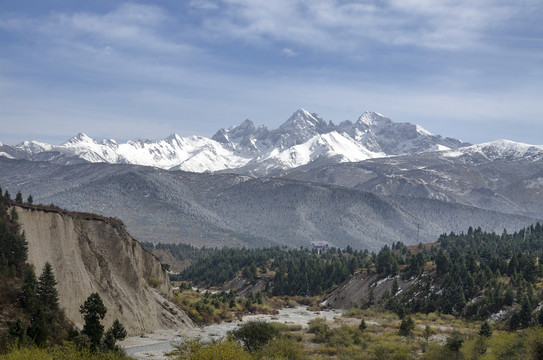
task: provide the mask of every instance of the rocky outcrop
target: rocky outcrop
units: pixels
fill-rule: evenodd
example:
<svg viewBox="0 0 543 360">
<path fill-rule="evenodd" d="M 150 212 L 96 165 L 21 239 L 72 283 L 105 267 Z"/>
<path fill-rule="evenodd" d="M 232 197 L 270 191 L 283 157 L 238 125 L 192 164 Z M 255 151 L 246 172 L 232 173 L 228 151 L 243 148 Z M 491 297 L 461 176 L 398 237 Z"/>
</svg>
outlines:
<svg viewBox="0 0 543 360">
<path fill-rule="evenodd" d="M 27 207 L 16 207 L 21 225 L 29 245 L 29 255 L 28 260 L 35 268 L 38 276 L 46 262 L 51 262 L 58 283 L 57 287 L 61 307 L 65 309 L 66 316 L 78 326 L 82 326 L 83 322 L 79 309 L 89 295 L 94 292 L 98 292 L 108 310 L 103 323 L 108 327 L 116 318 L 121 321 L 131 335 L 147 333 L 160 329 L 193 327 L 191 320 L 178 308 L 168 300 L 171 288 L 167 274 L 156 257 L 148 252 L 126 232 L 123 226 L 103 218 L 85 218 L 67 213 Z"/>
<path fill-rule="evenodd" d="M 413 285 L 415 279 L 403 280 L 400 276 L 392 277 L 393 276 L 386 277 L 376 274 L 367 275 L 357 274 L 350 279 L 328 296 L 324 303 L 326 306 L 337 309 L 348 309 L 361 306 L 365 302 L 369 300 L 371 290 L 373 290 L 373 294 L 375 301 L 379 301 L 387 291 L 391 291 L 394 280 L 397 281 L 399 292 L 406 291 Z"/>
</svg>

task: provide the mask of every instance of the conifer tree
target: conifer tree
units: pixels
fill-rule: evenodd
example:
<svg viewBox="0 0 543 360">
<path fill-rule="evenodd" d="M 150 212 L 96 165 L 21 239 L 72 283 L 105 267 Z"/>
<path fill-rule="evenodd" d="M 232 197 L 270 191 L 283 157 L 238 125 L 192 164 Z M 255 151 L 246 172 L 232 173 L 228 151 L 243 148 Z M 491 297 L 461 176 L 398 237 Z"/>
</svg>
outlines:
<svg viewBox="0 0 543 360">
<path fill-rule="evenodd" d="M 362 319 L 359 325 L 359 329 L 360 331 L 364 331 L 367 327 L 367 326 L 364 319 Z"/>
<path fill-rule="evenodd" d="M 484 321 L 481 325 L 480 329 L 478 334 L 483 337 L 491 337 L 492 335 L 492 330 L 488 321 Z"/>
<path fill-rule="evenodd" d="M 34 204 L 33 203 L 33 199 L 32 195 L 29 195 L 27 199 L 27 203 L 30 205 Z"/>
<path fill-rule="evenodd" d="M 391 295 L 394 297 L 397 293 L 399 290 L 399 286 L 396 278 L 395 277 L 391 286 Z"/>
<path fill-rule="evenodd" d="M 92 293 L 80 307 L 80 312 L 83 316 L 85 323 L 82 332 L 90 338 L 91 342 L 91 349 L 95 351 L 100 344 L 104 331 L 104 327 L 101 323 L 107 311 L 106 307 L 105 307 L 101 298 L 98 293 Z"/>
<path fill-rule="evenodd" d="M 415 324 L 413 320 L 410 316 L 408 316 L 403 319 L 400 325 L 399 332 L 400 335 L 403 336 L 407 337 L 407 336 L 411 335 L 412 330 L 416 329 L 415 328 Z"/>
<path fill-rule="evenodd" d="M 15 202 L 21 204 L 23 203 L 23 199 L 22 194 L 20 191 L 16 194 Z"/>
<path fill-rule="evenodd" d="M 423 337 L 426 341 L 427 345 L 429 341 L 429 338 L 433 335 L 434 331 L 432 329 L 429 325 L 426 325 L 425 329 L 423 333 Z"/>
<path fill-rule="evenodd" d="M 22 307 L 31 312 L 36 308 L 37 304 L 37 293 L 38 283 L 33 267 L 28 266 L 30 267 L 26 267 L 23 273 L 23 284 L 21 294 L 18 299 Z"/>
<path fill-rule="evenodd" d="M 126 330 L 122 324 L 116 319 L 113 323 L 111 327 L 106 331 L 102 340 L 101 347 L 103 350 L 110 351 L 119 351 L 119 347 L 115 345 L 116 341 L 122 340 L 126 338 L 127 334 Z"/>
<path fill-rule="evenodd" d="M 44 308 L 43 304 L 35 308 L 31 315 L 31 322 L 29 327 L 27 331 L 29 337 L 33 340 L 36 345 L 40 347 L 46 344 L 49 331 L 48 332 L 48 327 L 46 324 L 46 320 L 42 308 Z"/>
<path fill-rule="evenodd" d="M 58 292 L 56 288 L 57 283 L 53 272 L 52 265 L 47 261 L 43 270 L 39 277 L 37 291 L 37 297 L 40 304 L 43 310 L 46 320 L 50 321 L 56 312 L 57 313 L 59 310 L 59 297 Z"/>
<path fill-rule="evenodd" d="M 522 306 L 520 311 L 519 314 L 519 318 L 521 326 L 524 328 L 528 327 L 530 325 L 531 319 L 532 310 L 531 305 L 529 299 L 525 296 L 523 300 Z"/>
</svg>

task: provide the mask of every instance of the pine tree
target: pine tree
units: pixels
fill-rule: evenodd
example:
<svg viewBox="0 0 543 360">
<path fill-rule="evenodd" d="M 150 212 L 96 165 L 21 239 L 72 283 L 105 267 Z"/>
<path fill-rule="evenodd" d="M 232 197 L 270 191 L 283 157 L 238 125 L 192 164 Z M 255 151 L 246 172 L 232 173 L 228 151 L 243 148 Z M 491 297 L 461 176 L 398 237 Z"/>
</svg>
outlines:
<svg viewBox="0 0 543 360">
<path fill-rule="evenodd" d="M 58 292 L 56 288 L 57 283 L 52 269 L 52 265 L 47 261 L 43 270 L 39 277 L 37 291 L 37 297 L 40 304 L 43 309 L 44 315 L 47 321 L 50 321 L 55 314 L 59 311 L 59 297 Z"/>
<path fill-rule="evenodd" d="M 416 329 L 415 328 L 415 324 L 413 320 L 410 316 L 408 316 L 403 319 L 400 325 L 399 331 L 399 335 L 407 337 L 407 336 L 411 335 L 412 330 Z"/>
<path fill-rule="evenodd" d="M 116 341 L 122 340 L 126 338 L 127 334 L 126 330 L 122 324 L 116 319 L 113 323 L 111 327 L 105 333 L 101 343 L 101 349 L 108 351 L 120 351 L 119 347 L 115 345 Z"/>
<path fill-rule="evenodd" d="M 120 341 L 125 339 L 127 335 L 127 332 L 123 325 L 116 319 L 113 323 L 110 329 L 113 334 L 115 339 Z"/>
<path fill-rule="evenodd" d="M 23 273 L 23 284 L 21 294 L 18 299 L 22 307 L 31 312 L 36 308 L 37 304 L 37 295 L 38 281 L 35 274 L 33 267 L 26 267 Z"/>
<path fill-rule="evenodd" d="M 362 319 L 359 325 L 359 330 L 363 332 L 367 327 L 367 326 L 364 319 Z"/>
<path fill-rule="evenodd" d="M 91 342 L 91 349 L 95 351 L 100 344 L 104 331 L 104 327 L 100 321 L 104 318 L 107 311 L 106 307 L 105 307 L 101 298 L 98 293 L 92 293 L 80 307 L 80 312 L 83 316 L 85 323 L 82 332 L 90 338 Z"/>
<path fill-rule="evenodd" d="M 528 297 L 525 296 L 523 300 L 522 306 L 520 311 L 519 314 L 519 318 L 521 326 L 524 328 L 528 327 L 530 325 L 531 319 L 532 309 Z"/>
<path fill-rule="evenodd" d="M 371 288 L 369 292 L 368 299 L 368 305 L 371 306 L 373 305 L 375 301 L 374 288 Z"/>
<path fill-rule="evenodd" d="M 23 198 L 21 192 L 19 191 L 16 195 L 15 202 L 21 204 L 23 203 Z"/>
<path fill-rule="evenodd" d="M 19 347 L 24 345 L 25 341 L 25 337 L 26 331 L 25 327 L 21 319 L 17 317 L 17 320 L 11 324 L 8 330 L 8 333 L 15 338 L 17 343 L 16 343 Z"/>
<path fill-rule="evenodd" d="M 391 295 L 394 297 L 397 293 L 399 290 L 399 286 L 396 278 L 395 277 L 391 286 Z"/>
<path fill-rule="evenodd" d="M 425 329 L 423 333 L 423 337 L 426 341 L 427 345 L 429 341 L 429 338 L 433 335 L 434 331 L 432 329 L 429 325 L 426 325 Z"/>
<path fill-rule="evenodd" d="M 29 195 L 27 199 L 27 203 L 31 205 L 33 204 L 33 199 L 32 195 Z"/>
<path fill-rule="evenodd" d="M 28 335 L 34 342 L 38 346 L 43 346 L 46 344 L 49 331 L 48 332 L 48 327 L 46 324 L 46 320 L 42 308 L 38 306 L 31 314 L 31 322 L 29 327 L 27 331 Z"/>
<path fill-rule="evenodd" d="M 492 335 L 492 330 L 489 323 L 486 321 L 484 321 L 481 325 L 480 329 L 478 334 L 483 337 L 491 337 Z"/>
</svg>

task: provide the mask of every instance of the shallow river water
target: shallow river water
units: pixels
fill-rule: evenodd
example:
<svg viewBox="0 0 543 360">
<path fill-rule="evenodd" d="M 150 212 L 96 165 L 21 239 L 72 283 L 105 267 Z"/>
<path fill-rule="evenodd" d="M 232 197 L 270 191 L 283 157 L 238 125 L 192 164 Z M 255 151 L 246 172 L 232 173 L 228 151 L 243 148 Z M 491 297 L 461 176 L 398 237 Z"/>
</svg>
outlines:
<svg viewBox="0 0 543 360">
<path fill-rule="evenodd" d="M 261 314 L 244 316 L 242 321 L 228 322 L 216 324 L 190 330 L 165 330 L 142 336 L 128 338 L 120 343 L 128 355 L 136 359 L 147 360 L 151 359 L 156 360 L 168 359 L 165 354 L 172 350 L 172 343 L 179 341 L 184 337 L 193 338 L 199 337 L 205 340 L 224 337 L 228 331 L 233 330 L 241 324 L 248 321 L 255 320 L 259 320 L 279 322 L 291 325 L 300 325 L 306 329 L 310 320 L 318 317 L 322 317 L 329 321 L 342 314 L 341 310 L 313 311 L 308 311 L 306 307 L 297 307 L 280 309 L 279 314 L 273 315 L 265 315 Z"/>
</svg>

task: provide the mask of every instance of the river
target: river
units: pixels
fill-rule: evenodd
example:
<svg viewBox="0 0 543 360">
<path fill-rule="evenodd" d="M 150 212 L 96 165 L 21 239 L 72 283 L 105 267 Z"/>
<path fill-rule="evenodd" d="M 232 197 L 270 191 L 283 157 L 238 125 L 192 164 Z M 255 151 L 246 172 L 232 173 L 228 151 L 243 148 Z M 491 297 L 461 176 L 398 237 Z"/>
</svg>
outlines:
<svg viewBox="0 0 543 360">
<path fill-rule="evenodd" d="M 306 329 L 309 321 L 318 317 L 324 318 L 328 321 L 332 321 L 337 316 L 342 314 L 342 310 L 310 311 L 304 306 L 293 308 L 286 308 L 280 309 L 278 314 L 272 315 L 257 314 L 244 316 L 241 321 L 229 322 L 225 322 L 218 324 L 214 324 L 200 328 L 185 330 L 165 330 L 141 336 L 133 337 L 129 337 L 118 344 L 125 349 L 127 355 L 139 360 L 163 360 L 168 358 L 165 354 L 173 349 L 172 344 L 179 341 L 183 338 L 194 338 L 199 337 L 204 340 L 217 339 L 226 336 L 227 332 L 232 330 L 244 323 L 249 321 L 260 320 L 284 323 L 290 325 L 300 325 Z"/>
</svg>

